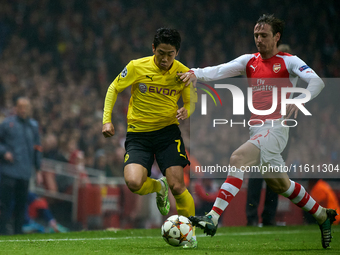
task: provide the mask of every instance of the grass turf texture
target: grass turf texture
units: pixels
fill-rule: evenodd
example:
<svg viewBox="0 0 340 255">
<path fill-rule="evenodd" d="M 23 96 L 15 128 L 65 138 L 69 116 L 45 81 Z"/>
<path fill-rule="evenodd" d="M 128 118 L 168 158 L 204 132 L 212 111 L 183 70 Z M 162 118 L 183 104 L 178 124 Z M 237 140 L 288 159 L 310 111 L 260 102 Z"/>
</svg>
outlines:
<svg viewBox="0 0 340 255">
<path fill-rule="evenodd" d="M 229 227 L 219 228 L 216 235 L 212 238 L 203 235 L 201 230 L 196 230 L 198 237 L 198 248 L 193 250 L 187 250 L 180 247 L 173 247 L 165 243 L 161 236 L 161 229 L 141 229 L 110 231 L 96 231 L 76 232 L 57 234 L 37 234 L 10 236 L 0 236 L 0 254 L 35 254 L 33 255 L 46 254 L 52 255 L 79 254 L 83 255 L 90 254 L 146 254 L 150 255 L 157 254 L 193 254 L 197 255 L 202 254 L 283 254 L 340 254 L 340 226 L 332 226 L 332 232 L 333 238 L 331 244 L 331 248 L 323 249 L 321 245 L 321 236 L 317 225 L 309 226 L 275 227 Z"/>
</svg>

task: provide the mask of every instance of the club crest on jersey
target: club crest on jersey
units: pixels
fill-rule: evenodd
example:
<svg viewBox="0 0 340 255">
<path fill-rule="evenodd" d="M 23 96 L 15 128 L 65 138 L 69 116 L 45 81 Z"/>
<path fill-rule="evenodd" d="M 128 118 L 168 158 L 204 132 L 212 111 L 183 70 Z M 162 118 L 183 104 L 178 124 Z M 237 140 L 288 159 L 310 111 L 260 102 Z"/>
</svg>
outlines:
<svg viewBox="0 0 340 255">
<path fill-rule="evenodd" d="M 181 81 L 180 76 L 176 75 L 175 78 L 176 83 L 182 83 L 182 79 Z M 183 72 L 178 72 L 181 73 Z"/>
<path fill-rule="evenodd" d="M 140 83 L 139 85 L 139 89 L 141 93 L 146 93 L 147 89 L 147 87 L 144 83 Z"/>
<path fill-rule="evenodd" d="M 127 67 L 125 67 L 122 71 L 121 73 L 121 77 L 124 78 L 127 76 L 128 70 L 127 72 Z"/>
<path fill-rule="evenodd" d="M 278 73 L 279 72 L 281 68 L 281 64 L 280 63 L 276 63 L 273 65 L 273 69 L 274 73 Z"/>
</svg>

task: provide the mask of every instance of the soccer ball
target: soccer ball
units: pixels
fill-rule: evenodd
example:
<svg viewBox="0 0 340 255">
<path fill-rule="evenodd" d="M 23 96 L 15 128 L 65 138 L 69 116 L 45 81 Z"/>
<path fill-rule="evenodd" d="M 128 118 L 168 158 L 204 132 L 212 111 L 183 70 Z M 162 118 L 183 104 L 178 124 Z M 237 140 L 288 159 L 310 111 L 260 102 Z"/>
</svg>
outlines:
<svg viewBox="0 0 340 255">
<path fill-rule="evenodd" d="M 164 223 L 161 228 L 162 236 L 165 241 L 169 244 L 173 246 L 182 246 L 186 244 L 190 240 L 191 240 L 193 232 L 193 228 L 191 223 L 189 219 L 187 217 L 178 215 L 173 215 L 168 218 Z"/>
</svg>

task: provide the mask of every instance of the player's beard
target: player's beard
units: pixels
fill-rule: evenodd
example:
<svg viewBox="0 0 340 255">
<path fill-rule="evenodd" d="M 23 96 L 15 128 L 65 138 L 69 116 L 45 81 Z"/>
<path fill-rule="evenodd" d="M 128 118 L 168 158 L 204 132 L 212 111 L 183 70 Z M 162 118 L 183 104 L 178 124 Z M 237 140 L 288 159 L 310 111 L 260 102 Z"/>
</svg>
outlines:
<svg viewBox="0 0 340 255">
<path fill-rule="evenodd" d="M 262 45 L 257 45 L 257 50 L 258 48 L 259 53 L 264 54 L 268 53 L 267 52 L 267 47 L 261 44 Z"/>
</svg>

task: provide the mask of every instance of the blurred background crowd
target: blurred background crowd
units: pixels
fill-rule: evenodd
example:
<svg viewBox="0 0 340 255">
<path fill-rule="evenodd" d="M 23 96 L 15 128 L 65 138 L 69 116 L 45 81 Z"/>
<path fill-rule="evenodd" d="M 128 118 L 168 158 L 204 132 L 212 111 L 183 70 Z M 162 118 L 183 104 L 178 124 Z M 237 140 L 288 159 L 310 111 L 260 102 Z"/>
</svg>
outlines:
<svg viewBox="0 0 340 255">
<path fill-rule="evenodd" d="M 19 96 L 26 96 L 31 99 L 33 107 L 32 117 L 39 122 L 42 136 L 44 157 L 72 163 L 82 159 L 85 166 L 105 171 L 107 176 L 122 176 L 123 148 L 126 129 L 126 116 L 130 92 L 126 90 L 120 94 L 113 111 L 113 121 L 116 131 L 115 138 L 106 139 L 101 135 L 102 121 L 102 113 L 106 91 L 109 85 L 129 61 L 140 57 L 152 55 L 151 43 L 156 30 L 160 27 L 173 27 L 180 31 L 182 38 L 181 50 L 177 59 L 190 68 L 221 64 L 246 53 L 256 52 L 253 36 L 253 26 L 262 13 L 271 13 L 287 22 L 282 42 L 290 45 L 294 53 L 302 59 L 323 78 L 340 78 L 340 2 L 335 0 L 287 1 L 280 2 L 252 0 L 248 1 L 230 0 L 226 1 L 210 0 L 165 1 L 115 0 L 5 0 L 0 2 L 0 120 L 12 114 L 15 101 Z M 338 162 L 340 150 L 340 116 L 337 112 L 338 105 L 328 104 L 324 100 L 314 104 L 312 111 L 319 117 L 303 121 L 296 134 L 296 145 L 292 146 L 290 161 L 313 162 L 324 160 Z M 242 134 L 229 135 L 225 133 L 218 139 L 235 140 L 239 146 L 245 141 Z M 332 86 L 325 89 L 326 93 L 335 103 L 340 91 L 338 87 Z M 181 128 L 189 149 L 189 122 L 185 120 Z M 235 148 L 229 147 L 226 141 L 223 151 L 226 159 Z M 309 144 L 299 144 L 298 137 L 308 137 Z M 324 121 L 322 125 L 318 125 L 320 120 Z"/>
<path fill-rule="evenodd" d="M 176 27 L 181 33 L 183 42 L 178 59 L 189 67 L 202 67 L 226 62 L 242 54 L 256 51 L 252 35 L 253 26 L 260 15 L 267 12 L 272 13 L 286 21 L 286 26 L 282 40 L 291 46 L 295 54 L 304 60 L 322 77 L 340 77 L 340 30 L 339 3 L 335 1 L 327 1 L 313 0 L 306 5 L 303 1 L 284 1 L 278 6 L 273 2 L 247 1 L 247 8 L 238 1 L 162 1 L 143 1 L 63 0 L 59 1 L 45 0 L 0 1 L 0 113 L 2 117 L 7 116 L 17 97 L 24 95 L 32 99 L 33 105 L 33 117 L 39 121 L 43 137 L 46 157 L 58 157 L 60 153 L 68 162 L 73 151 L 78 149 L 84 152 L 86 166 L 104 170 L 111 176 L 122 175 L 119 169 L 124 153 L 122 147 L 125 130 L 125 121 L 130 91 L 125 91 L 120 95 L 114 110 L 113 119 L 117 132 L 117 139 L 105 139 L 101 134 L 101 121 L 104 97 L 108 86 L 130 60 L 152 54 L 151 45 L 156 29 L 162 26 Z"/>
</svg>

